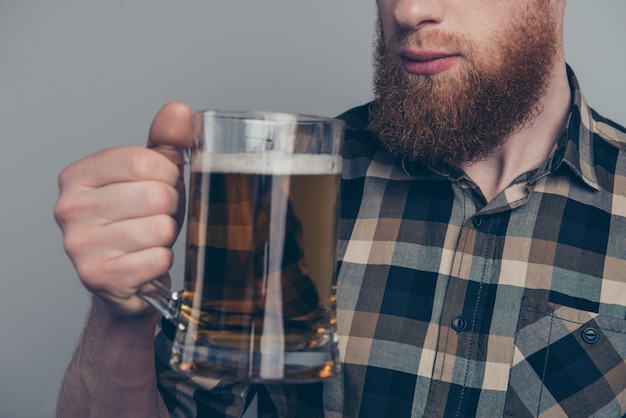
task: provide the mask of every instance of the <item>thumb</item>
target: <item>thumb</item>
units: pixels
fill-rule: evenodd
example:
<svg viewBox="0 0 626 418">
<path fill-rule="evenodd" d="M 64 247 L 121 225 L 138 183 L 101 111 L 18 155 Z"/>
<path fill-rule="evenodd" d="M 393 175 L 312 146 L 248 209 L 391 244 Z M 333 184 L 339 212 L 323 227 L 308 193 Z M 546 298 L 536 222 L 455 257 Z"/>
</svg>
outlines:
<svg viewBox="0 0 626 418">
<path fill-rule="evenodd" d="M 194 135 L 198 134 L 194 131 L 192 117 L 193 114 L 189 106 L 180 102 L 169 102 L 162 107 L 154 118 L 150 128 L 148 142 L 148 147 L 163 155 L 179 167 L 180 176 L 175 187 L 179 195 L 178 208 L 175 217 L 179 228 L 183 225 L 185 210 L 186 191 L 184 181 L 184 166 L 185 162 L 184 151 L 192 146 Z"/>
<path fill-rule="evenodd" d="M 193 140 L 194 132 L 192 120 L 192 111 L 189 106 L 181 102 L 174 101 L 166 104 L 161 108 L 154 118 L 150 128 L 148 142 L 148 147 L 163 154 L 176 164 L 184 164 L 182 150 L 191 147 Z"/>
</svg>

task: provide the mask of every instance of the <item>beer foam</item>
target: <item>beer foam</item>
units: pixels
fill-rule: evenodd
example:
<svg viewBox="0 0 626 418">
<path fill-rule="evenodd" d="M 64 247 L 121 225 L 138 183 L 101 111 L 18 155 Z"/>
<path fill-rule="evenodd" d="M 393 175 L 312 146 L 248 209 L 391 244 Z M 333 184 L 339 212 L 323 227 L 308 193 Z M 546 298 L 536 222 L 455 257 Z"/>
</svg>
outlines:
<svg viewBox="0 0 626 418">
<path fill-rule="evenodd" d="M 191 172 L 198 173 L 228 173 L 274 175 L 309 175 L 336 174 L 341 172 L 341 157 L 327 154 L 292 154 L 279 151 L 270 151 L 265 153 L 243 154 L 231 154 L 199 153 L 193 156 L 191 162 Z"/>
</svg>

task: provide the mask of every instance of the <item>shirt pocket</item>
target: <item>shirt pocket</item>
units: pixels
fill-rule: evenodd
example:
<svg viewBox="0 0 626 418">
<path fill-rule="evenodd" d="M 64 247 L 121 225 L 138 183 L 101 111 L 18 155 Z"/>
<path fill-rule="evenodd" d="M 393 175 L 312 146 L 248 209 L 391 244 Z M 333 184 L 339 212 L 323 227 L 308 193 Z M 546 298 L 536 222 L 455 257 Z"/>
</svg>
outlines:
<svg viewBox="0 0 626 418">
<path fill-rule="evenodd" d="M 505 407 L 505 416 L 526 417 L 534 416 L 549 417 L 616 417 L 623 416 L 626 410 L 626 323 L 624 319 L 605 316 L 556 304 L 524 298 L 522 303 Z"/>
</svg>

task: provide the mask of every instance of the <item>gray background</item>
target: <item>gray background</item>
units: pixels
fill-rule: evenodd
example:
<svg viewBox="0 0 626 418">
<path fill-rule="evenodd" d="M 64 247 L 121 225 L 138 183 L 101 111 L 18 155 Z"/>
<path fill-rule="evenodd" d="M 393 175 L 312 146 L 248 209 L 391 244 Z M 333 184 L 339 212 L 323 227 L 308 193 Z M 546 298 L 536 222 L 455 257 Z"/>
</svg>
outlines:
<svg viewBox="0 0 626 418">
<path fill-rule="evenodd" d="M 373 0 L 262 1 L 200 0 L 179 1 L 163 0 L 0 0 L 0 273 L 0 418 L 53 417 L 58 384 L 79 335 L 89 301 L 61 247 L 61 235 L 53 220 L 52 210 L 57 194 L 56 176 L 63 167 L 79 157 L 106 147 L 123 144 L 143 145 L 152 116 L 166 100 L 183 100 L 196 109 L 208 107 L 270 109 L 332 115 L 371 99 L 371 49 L 375 10 Z M 567 56 L 580 78 L 587 98 L 602 113 L 626 124 L 622 97 L 626 94 L 626 56 L 624 52 L 626 5 L 625 0 L 569 0 L 567 16 Z M 181 275 L 181 264 L 178 260 L 173 267 L 175 277 Z"/>
</svg>

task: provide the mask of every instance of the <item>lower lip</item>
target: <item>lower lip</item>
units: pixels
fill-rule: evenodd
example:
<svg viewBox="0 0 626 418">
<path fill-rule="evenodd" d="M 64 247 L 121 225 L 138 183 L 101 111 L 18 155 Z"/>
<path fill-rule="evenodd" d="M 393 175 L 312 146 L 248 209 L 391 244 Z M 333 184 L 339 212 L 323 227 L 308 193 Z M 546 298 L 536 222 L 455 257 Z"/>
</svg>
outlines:
<svg viewBox="0 0 626 418">
<path fill-rule="evenodd" d="M 404 70 L 408 73 L 415 75 L 435 75 L 443 72 L 451 68 L 457 64 L 459 60 L 459 56 L 448 56 L 425 61 L 416 61 L 408 59 L 403 59 L 402 62 Z"/>
</svg>

